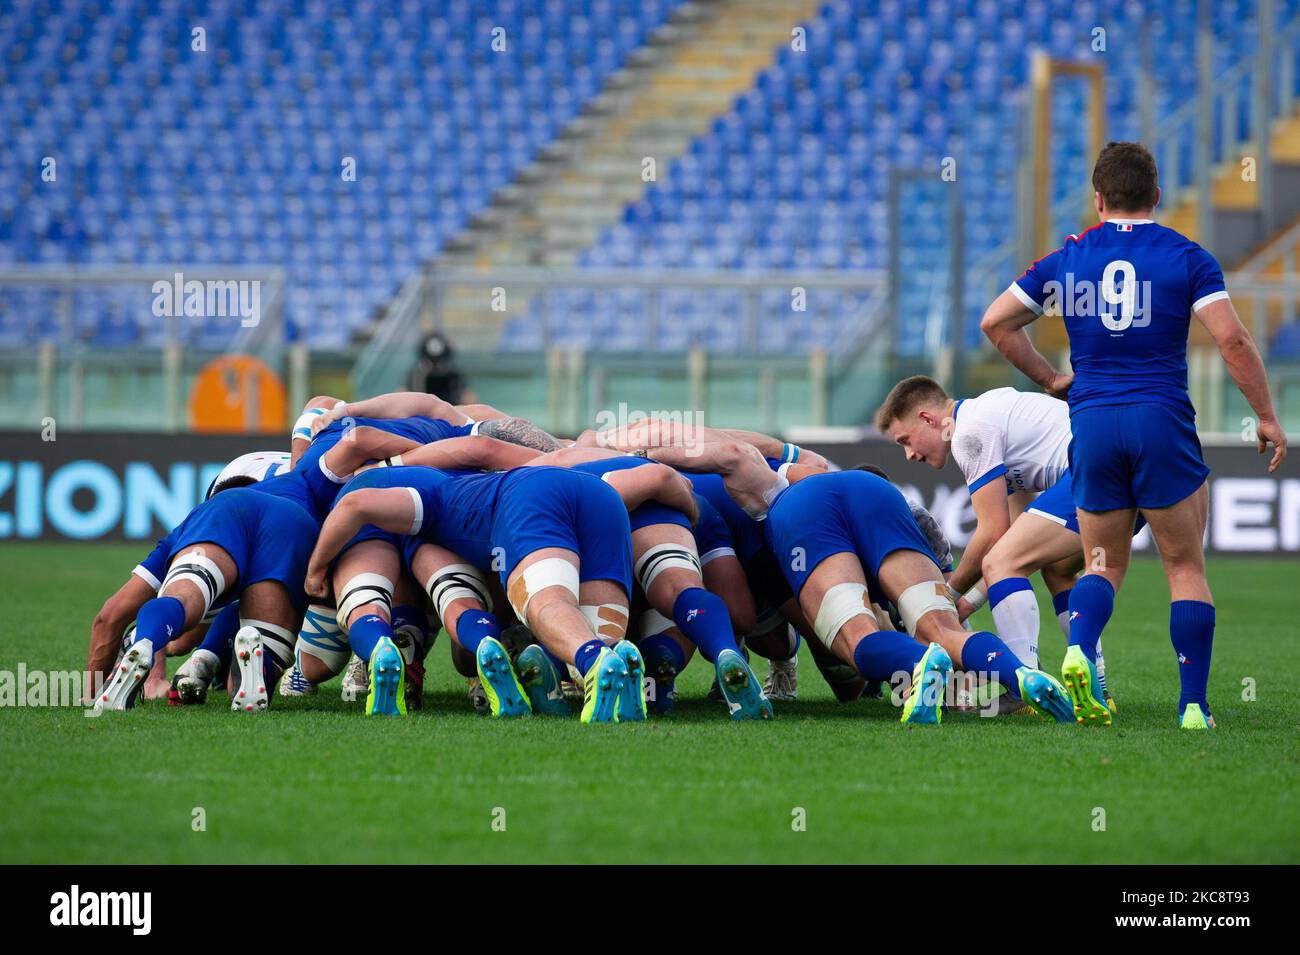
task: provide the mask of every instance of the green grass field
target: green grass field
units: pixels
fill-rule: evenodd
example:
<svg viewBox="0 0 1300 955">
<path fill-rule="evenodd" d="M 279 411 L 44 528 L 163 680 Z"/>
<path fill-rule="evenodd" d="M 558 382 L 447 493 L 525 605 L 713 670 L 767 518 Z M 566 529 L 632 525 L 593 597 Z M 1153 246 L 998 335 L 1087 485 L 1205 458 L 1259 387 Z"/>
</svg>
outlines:
<svg viewBox="0 0 1300 955">
<path fill-rule="evenodd" d="M 1300 668 L 1296 561 L 1216 560 L 1210 572 L 1220 609 L 1210 700 L 1220 728 L 1213 734 L 1182 733 L 1173 726 L 1177 679 L 1167 635 L 1167 596 L 1158 565 L 1146 560 L 1134 566 L 1104 644 L 1119 715 L 1111 731 L 1049 725 L 1027 718 L 948 717 L 941 728 L 903 730 L 887 701 L 836 704 L 808 658 L 803 661 L 799 703 L 780 706 L 773 724 L 732 724 L 703 697 L 711 673 L 697 658 L 683 677 L 678 713 L 640 725 L 582 727 L 575 718 L 499 722 L 473 714 L 441 641 L 431 655 L 425 709 L 405 720 L 366 719 L 329 684 L 314 699 L 278 701 L 260 717 L 232 714 L 223 695 L 192 709 L 154 703 L 91 720 L 78 708 L 3 708 L 0 716 L 0 863 L 429 862 L 1300 862 Z M 0 670 L 82 668 L 90 618 L 145 549 L 118 545 L 8 544 L 0 552 L 5 601 Z M 1048 607 L 1042 642 L 1045 660 L 1058 661 L 1064 644 Z M 1243 679 L 1255 680 L 1256 701 L 1243 701 Z M 1105 809 L 1105 831 L 1093 831 L 1096 806 Z M 206 814 L 206 832 L 191 827 L 198 806 Z M 796 809 L 803 809 L 807 828 L 794 831 Z"/>
</svg>

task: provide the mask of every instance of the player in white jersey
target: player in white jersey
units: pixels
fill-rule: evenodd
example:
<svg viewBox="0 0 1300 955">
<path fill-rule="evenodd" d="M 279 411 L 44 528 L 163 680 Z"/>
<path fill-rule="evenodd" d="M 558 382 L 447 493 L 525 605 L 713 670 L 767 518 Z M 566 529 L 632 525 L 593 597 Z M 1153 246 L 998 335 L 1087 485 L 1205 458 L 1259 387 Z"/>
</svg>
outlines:
<svg viewBox="0 0 1300 955">
<path fill-rule="evenodd" d="M 236 478 L 236 486 L 253 483 L 288 472 L 291 468 L 291 454 L 287 451 L 257 451 L 242 455 L 233 460 L 223 468 L 210 484 L 205 494 L 205 499 L 210 498 L 217 487 L 223 487 Z"/>
<path fill-rule="evenodd" d="M 1072 437 L 1067 403 L 1046 395 L 1000 387 L 971 399 L 953 400 L 936 381 L 924 376 L 913 376 L 895 385 L 877 413 L 877 427 L 903 448 L 908 459 L 942 469 L 950 456 L 964 474 L 978 524 L 949 582 L 964 620 L 988 599 L 1000 637 L 1029 665 L 1038 666 L 1039 609 L 1028 576 L 1040 571 L 1050 593 L 1062 631 L 1069 637 L 1068 596 L 1083 560 L 1068 468 L 1068 448 Z M 1099 653 L 1099 677 L 1105 670 Z"/>
</svg>

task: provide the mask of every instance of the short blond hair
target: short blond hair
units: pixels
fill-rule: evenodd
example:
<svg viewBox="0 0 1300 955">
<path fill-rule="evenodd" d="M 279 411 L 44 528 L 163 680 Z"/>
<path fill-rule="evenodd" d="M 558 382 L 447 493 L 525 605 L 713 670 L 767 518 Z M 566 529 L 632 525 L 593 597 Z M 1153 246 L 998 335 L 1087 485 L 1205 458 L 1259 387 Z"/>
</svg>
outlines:
<svg viewBox="0 0 1300 955">
<path fill-rule="evenodd" d="M 923 375 L 916 375 L 904 379 L 896 384 L 890 391 L 877 411 L 875 417 L 876 427 L 883 432 L 895 421 L 902 419 L 919 408 L 925 406 L 944 405 L 949 399 L 947 393 L 934 379 Z"/>
</svg>

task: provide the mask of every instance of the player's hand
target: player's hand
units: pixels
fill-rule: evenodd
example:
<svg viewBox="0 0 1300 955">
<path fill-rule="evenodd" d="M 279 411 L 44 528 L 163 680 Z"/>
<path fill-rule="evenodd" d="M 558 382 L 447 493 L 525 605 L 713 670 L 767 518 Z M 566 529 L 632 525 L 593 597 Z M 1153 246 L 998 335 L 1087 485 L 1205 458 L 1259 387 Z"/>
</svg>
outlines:
<svg viewBox="0 0 1300 955">
<path fill-rule="evenodd" d="M 959 597 L 956 602 L 956 605 L 959 621 L 963 623 L 975 612 L 975 608 L 963 597 Z"/>
<path fill-rule="evenodd" d="M 324 570 L 310 566 L 304 584 L 304 590 L 310 596 L 324 598 L 328 593 L 328 586 L 325 579 Z"/>
<path fill-rule="evenodd" d="M 311 424 L 311 430 L 313 438 L 322 430 L 334 423 L 341 418 L 346 407 L 346 403 L 341 402 L 333 408 L 320 415 L 315 416 Z"/>
<path fill-rule="evenodd" d="M 1074 379 L 1073 373 L 1064 373 L 1062 374 L 1056 374 L 1045 388 L 1046 393 L 1062 400 L 1066 400 L 1070 388 Z"/>
<path fill-rule="evenodd" d="M 1257 444 L 1259 453 L 1264 454 L 1267 450 L 1268 444 L 1272 443 L 1274 447 L 1274 452 L 1268 467 L 1268 472 L 1273 473 L 1280 467 L 1287 453 L 1287 438 L 1285 432 L 1276 419 L 1259 420 L 1257 428 Z"/>
</svg>

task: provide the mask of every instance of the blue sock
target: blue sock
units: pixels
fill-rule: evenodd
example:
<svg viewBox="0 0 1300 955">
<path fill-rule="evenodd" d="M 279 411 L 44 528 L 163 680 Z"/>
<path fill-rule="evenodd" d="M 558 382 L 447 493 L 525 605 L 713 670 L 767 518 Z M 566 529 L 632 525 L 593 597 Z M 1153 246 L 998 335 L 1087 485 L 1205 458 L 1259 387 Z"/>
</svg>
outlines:
<svg viewBox="0 0 1300 955">
<path fill-rule="evenodd" d="M 853 652 L 854 663 L 860 674 L 869 680 L 878 680 L 892 683 L 896 673 L 904 672 L 910 681 L 914 667 L 924 654 L 926 648 L 907 635 L 898 631 L 884 630 L 868 634 L 858 644 Z"/>
<path fill-rule="evenodd" d="M 212 621 L 198 649 L 207 650 L 217 656 L 220 662 L 220 666 L 215 678 L 219 685 L 224 686 L 233 655 L 233 640 L 240 626 L 239 615 L 239 604 L 235 602 L 222 609 Z"/>
<path fill-rule="evenodd" d="M 361 617 L 350 625 L 348 637 L 350 645 L 358 657 L 368 663 L 380 639 L 386 637 L 391 639 L 393 634 L 390 623 L 378 615 L 371 614 Z"/>
<path fill-rule="evenodd" d="M 151 641 L 155 658 L 164 654 L 167 643 L 181 635 L 185 630 L 185 609 L 180 600 L 172 597 L 156 597 L 146 602 L 137 613 L 136 624 L 136 639 L 147 639 Z"/>
<path fill-rule="evenodd" d="M 1113 612 L 1115 593 L 1110 581 L 1099 575 L 1089 574 L 1080 578 L 1069 593 L 1070 627 L 1068 646 L 1079 646 L 1090 660 L 1095 662 L 1097 644 L 1104 628 Z"/>
<path fill-rule="evenodd" d="M 702 588 L 692 587 L 682 591 L 674 602 L 673 611 L 674 621 L 683 634 L 695 644 L 703 657 L 711 663 L 716 662 L 717 654 L 726 649 L 739 650 L 731 625 L 729 613 L 724 602 L 720 597 Z"/>
<path fill-rule="evenodd" d="M 422 662 L 431 644 L 429 619 L 427 614 L 420 608 L 408 605 L 393 606 L 392 615 L 392 628 L 394 632 L 405 630 L 412 638 L 414 646 L 414 659 Z"/>
<path fill-rule="evenodd" d="M 1170 621 L 1171 641 L 1178 657 L 1181 687 L 1179 702 L 1179 715 L 1189 703 L 1198 703 L 1208 715 L 1209 709 L 1206 697 L 1216 616 L 1215 605 L 1206 602 L 1189 600 L 1171 602 Z"/>
<path fill-rule="evenodd" d="M 490 611 L 470 609 L 465 611 L 456 619 L 457 639 L 463 648 L 475 654 L 482 640 L 488 637 L 499 639 L 502 629 L 499 623 Z"/>
<path fill-rule="evenodd" d="M 679 643 L 665 632 L 648 637 L 641 641 L 639 648 L 643 657 L 647 662 L 647 671 L 651 669 L 649 660 L 666 656 L 672 664 L 675 673 L 680 674 L 686 666 L 687 660 L 685 652 Z"/>
<path fill-rule="evenodd" d="M 962 669 L 970 671 L 986 673 L 993 676 L 1016 698 L 1020 697 L 1019 684 L 1016 672 L 1024 664 L 1000 638 L 987 630 L 970 634 L 962 648 Z"/>
<path fill-rule="evenodd" d="M 1054 614 L 1059 615 L 1069 610 L 1070 598 L 1074 588 L 1071 588 L 1052 595 L 1052 602 Z"/>
<path fill-rule="evenodd" d="M 581 675 L 585 677 L 586 674 L 606 646 L 601 640 L 594 639 L 581 645 L 575 652 L 575 665 Z"/>
</svg>

